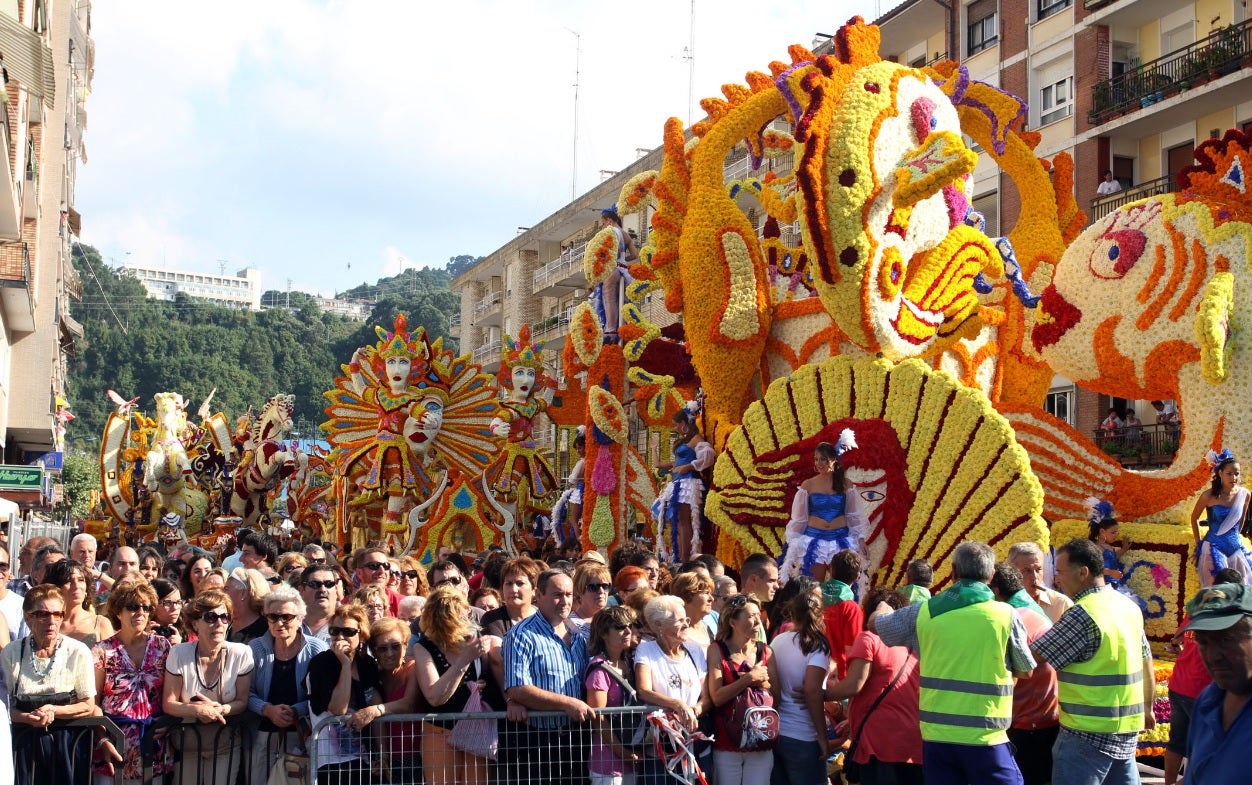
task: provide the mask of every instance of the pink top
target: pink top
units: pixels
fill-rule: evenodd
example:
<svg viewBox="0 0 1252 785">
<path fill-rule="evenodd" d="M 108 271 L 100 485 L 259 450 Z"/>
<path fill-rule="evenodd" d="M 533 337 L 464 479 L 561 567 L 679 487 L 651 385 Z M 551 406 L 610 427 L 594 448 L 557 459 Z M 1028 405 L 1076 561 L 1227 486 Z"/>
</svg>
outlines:
<svg viewBox="0 0 1252 785">
<path fill-rule="evenodd" d="M 849 730 L 852 737 L 866 720 L 866 714 L 903 666 L 905 670 L 887 695 L 868 718 L 868 723 L 861 735 L 853 761 L 864 764 L 873 756 L 885 763 L 922 763 L 922 751 L 919 714 L 920 673 L 916 656 L 904 647 L 887 647 L 875 633 L 866 630 L 861 632 L 853 642 L 849 660 L 867 660 L 870 664 L 870 673 L 862 688 L 851 700 L 849 706 L 850 723 Z"/>
</svg>

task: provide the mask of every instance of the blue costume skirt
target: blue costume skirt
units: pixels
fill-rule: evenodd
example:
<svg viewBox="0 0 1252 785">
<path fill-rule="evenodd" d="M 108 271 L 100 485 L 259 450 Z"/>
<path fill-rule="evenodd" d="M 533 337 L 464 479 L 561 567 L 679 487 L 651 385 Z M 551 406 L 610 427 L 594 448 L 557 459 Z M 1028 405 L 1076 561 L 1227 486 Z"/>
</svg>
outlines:
<svg viewBox="0 0 1252 785">
<path fill-rule="evenodd" d="M 1242 544 L 1238 527 L 1234 527 L 1224 535 L 1215 534 L 1215 527 L 1211 524 L 1197 554 L 1197 562 L 1199 566 L 1202 585 L 1211 585 L 1217 572 L 1226 568 L 1234 568 L 1243 575 L 1245 583 L 1252 583 L 1252 553 Z"/>
<path fill-rule="evenodd" d="M 790 540 L 780 573 L 780 581 L 785 583 L 789 579 L 797 575 L 812 576 L 812 568 L 816 565 L 827 565 L 831 558 L 840 550 L 857 549 L 847 526 L 829 530 L 807 526 L 803 534 Z"/>
</svg>

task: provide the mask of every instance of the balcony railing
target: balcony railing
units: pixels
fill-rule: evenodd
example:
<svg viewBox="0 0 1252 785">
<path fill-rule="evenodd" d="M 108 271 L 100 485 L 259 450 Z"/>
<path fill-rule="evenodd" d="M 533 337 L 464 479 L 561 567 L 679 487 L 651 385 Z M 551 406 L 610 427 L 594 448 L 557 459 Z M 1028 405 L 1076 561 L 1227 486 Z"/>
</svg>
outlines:
<svg viewBox="0 0 1252 785">
<path fill-rule="evenodd" d="M 458 333 L 460 329 L 462 321 L 460 313 L 456 313 L 449 316 L 448 329 L 450 335 L 454 335 Z"/>
<path fill-rule="evenodd" d="M 1248 54 L 1252 52 L 1252 19 L 1238 24 L 1225 27 L 1197 42 L 1107 80 L 1095 84 L 1092 89 L 1092 106 L 1088 117 L 1093 124 L 1099 125 L 1121 114 L 1149 106 L 1167 97 L 1252 64 Z"/>
<path fill-rule="evenodd" d="M 1115 458 L 1125 466 L 1154 467 L 1169 465 L 1173 460 L 1179 443 L 1180 429 L 1179 424 L 1152 424 L 1111 430 L 1097 429 L 1094 433 L 1096 444 L 1107 454 Z"/>
<path fill-rule="evenodd" d="M 1111 195 L 1098 197 L 1092 200 L 1089 221 L 1095 222 L 1125 204 L 1142 199 L 1180 190 L 1173 176 L 1165 176 L 1123 190 Z"/>
<path fill-rule="evenodd" d="M 473 353 L 473 362 L 479 365 L 484 365 L 490 362 L 499 360 L 502 348 L 502 342 L 498 340 L 488 343 L 475 349 Z"/>
<path fill-rule="evenodd" d="M 24 285 L 29 291 L 32 285 L 31 266 L 28 245 L 24 242 L 12 242 L 8 243 L 0 243 L 0 279 L 7 285 Z"/>
<path fill-rule="evenodd" d="M 533 332 L 533 340 L 550 341 L 554 338 L 567 332 L 574 309 L 570 309 L 558 315 L 552 316 L 535 324 Z"/>
<path fill-rule="evenodd" d="M 503 291 L 495 291 L 490 293 L 477 303 L 474 308 L 474 315 L 477 320 L 493 310 L 498 310 L 502 303 L 503 295 Z"/>
<path fill-rule="evenodd" d="M 533 291 L 537 292 L 541 291 L 551 284 L 565 279 L 574 271 L 582 267 L 587 242 L 584 241 L 562 251 L 559 256 L 534 272 L 533 277 Z"/>
</svg>

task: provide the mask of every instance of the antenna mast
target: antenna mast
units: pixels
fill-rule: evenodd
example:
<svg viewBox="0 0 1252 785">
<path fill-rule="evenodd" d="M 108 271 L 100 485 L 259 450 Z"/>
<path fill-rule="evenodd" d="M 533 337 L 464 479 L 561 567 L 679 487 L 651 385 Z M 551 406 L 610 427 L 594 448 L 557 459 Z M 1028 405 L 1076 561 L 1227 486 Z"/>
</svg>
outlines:
<svg viewBox="0 0 1252 785">
<path fill-rule="evenodd" d="M 577 164 L 578 158 L 577 151 L 578 147 L 579 93 L 581 45 L 581 34 L 571 29 L 565 28 L 575 36 L 576 50 L 574 92 L 573 138 L 571 184 L 571 201 L 577 197 Z"/>
<path fill-rule="evenodd" d="M 690 128 L 694 121 L 694 92 L 695 30 L 694 25 L 696 0 L 691 0 L 690 7 L 689 30 L 689 42 L 686 53 L 688 68 L 688 110 L 687 127 Z"/>
</svg>

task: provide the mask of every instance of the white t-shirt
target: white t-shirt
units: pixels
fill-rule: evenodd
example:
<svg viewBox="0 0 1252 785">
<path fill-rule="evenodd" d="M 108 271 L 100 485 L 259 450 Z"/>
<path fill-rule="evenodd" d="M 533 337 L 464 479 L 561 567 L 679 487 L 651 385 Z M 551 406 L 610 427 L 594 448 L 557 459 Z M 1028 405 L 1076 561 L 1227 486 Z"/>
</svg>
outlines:
<svg viewBox="0 0 1252 785">
<path fill-rule="evenodd" d="M 3 679 L 10 703 L 20 697 L 28 698 L 59 693 L 74 692 L 79 700 L 95 697 L 94 660 L 88 647 L 75 639 L 61 634 L 59 644 L 50 659 L 34 661 L 34 638 L 28 637 L 7 644 L 0 657 L 3 668 Z M 45 670 L 47 675 L 38 676 Z"/>
<path fill-rule="evenodd" d="M 697 644 L 688 641 L 683 644 L 690 657 L 680 652 L 679 660 L 671 660 L 654 640 L 646 640 L 638 645 L 634 661 L 636 666 L 647 665 L 652 681 L 652 691 L 671 698 L 677 698 L 689 706 L 695 706 L 700 699 L 708 663 Z"/>
<path fill-rule="evenodd" d="M 771 645 L 775 665 L 780 683 L 780 702 L 775 705 L 779 715 L 779 734 L 798 741 L 817 741 L 817 736 L 806 705 L 795 700 L 793 693 L 802 688 L 806 671 L 811 666 L 828 671 L 832 662 L 829 653 L 818 650 L 806 655 L 800 649 L 795 631 L 777 635 Z"/>
<path fill-rule="evenodd" d="M 0 600 L 0 611 L 3 615 L 8 625 L 11 640 L 15 640 L 19 637 L 18 633 L 24 621 L 24 615 L 22 609 L 24 598 L 11 590 Z"/>
<path fill-rule="evenodd" d="M 204 684 L 197 663 L 196 642 L 177 644 L 171 650 L 166 662 L 166 672 L 182 677 L 181 701 L 187 702 L 198 693 L 217 702 L 226 703 L 237 700 L 236 681 L 238 677 L 253 672 L 254 664 L 251 647 L 243 644 L 225 643 L 220 679 L 210 684 Z"/>
</svg>

